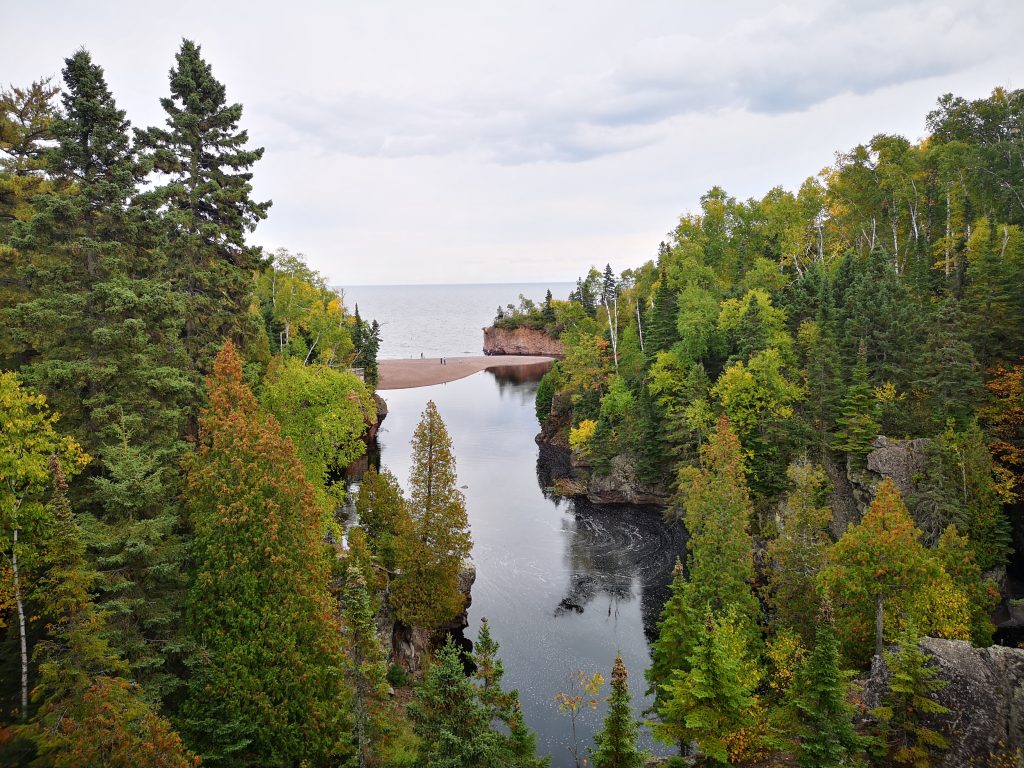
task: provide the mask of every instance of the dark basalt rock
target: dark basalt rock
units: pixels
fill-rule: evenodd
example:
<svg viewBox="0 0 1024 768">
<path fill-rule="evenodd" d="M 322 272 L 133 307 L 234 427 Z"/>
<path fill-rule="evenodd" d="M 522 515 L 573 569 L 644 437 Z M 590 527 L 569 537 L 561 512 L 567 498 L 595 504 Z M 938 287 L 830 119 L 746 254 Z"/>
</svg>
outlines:
<svg viewBox="0 0 1024 768">
<path fill-rule="evenodd" d="M 921 648 L 934 659 L 930 662 L 939 668 L 939 677 L 948 684 L 933 694 L 934 701 L 950 710 L 949 714 L 925 716 L 926 722 L 947 736 L 951 746 L 938 764 L 944 768 L 961 768 L 965 766 L 989 766 L 991 754 L 1004 750 L 1024 749 L 1024 649 L 997 646 L 981 649 L 962 641 L 953 641 L 926 637 L 921 640 Z M 869 709 L 877 707 L 888 684 L 887 666 L 876 656 L 864 692 L 864 701 Z"/>
</svg>

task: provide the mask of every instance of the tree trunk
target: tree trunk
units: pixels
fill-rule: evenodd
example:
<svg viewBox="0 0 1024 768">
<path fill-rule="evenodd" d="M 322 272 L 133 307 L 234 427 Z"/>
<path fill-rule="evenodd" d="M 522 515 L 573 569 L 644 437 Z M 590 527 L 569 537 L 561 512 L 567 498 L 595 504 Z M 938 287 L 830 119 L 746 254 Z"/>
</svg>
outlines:
<svg viewBox="0 0 1024 768">
<path fill-rule="evenodd" d="M 879 592 L 876 597 L 876 613 L 875 622 L 876 626 L 875 631 L 875 655 L 881 658 L 883 653 L 883 638 L 884 628 L 883 605 L 883 596 Z"/>
<path fill-rule="evenodd" d="M 20 582 L 20 575 L 17 554 L 19 531 L 16 527 L 13 532 L 12 553 L 12 562 L 14 585 L 19 625 L 20 639 L 21 683 L 21 721 L 27 721 L 28 717 L 28 660 L 25 615 Z"/>
</svg>

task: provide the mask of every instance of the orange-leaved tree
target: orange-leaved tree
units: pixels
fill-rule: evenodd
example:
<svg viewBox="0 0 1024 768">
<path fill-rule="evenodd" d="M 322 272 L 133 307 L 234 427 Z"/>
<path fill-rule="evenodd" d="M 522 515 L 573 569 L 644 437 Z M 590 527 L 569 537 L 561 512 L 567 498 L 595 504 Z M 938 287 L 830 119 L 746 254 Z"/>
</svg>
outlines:
<svg viewBox="0 0 1024 768">
<path fill-rule="evenodd" d="M 186 501 L 195 530 L 193 550 L 194 574 L 188 602 L 188 621 L 196 647 L 189 692 L 181 717 L 186 733 L 203 756 L 205 765 L 327 765 L 341 760 L 351 752 L 347 714 L 349 697 L 342 674 L 343 656 L 338 625 L 328 587 L 329 567 L 317 500 L 293 445 L 282 435 L 278 421 L 260 411 L 254 395 L 243 382 L 241 360 L 232 343 L 224 343 L 207 383 L 209 405 L 202 413 L 198 448 L 186 458 Z"/>
</svg>

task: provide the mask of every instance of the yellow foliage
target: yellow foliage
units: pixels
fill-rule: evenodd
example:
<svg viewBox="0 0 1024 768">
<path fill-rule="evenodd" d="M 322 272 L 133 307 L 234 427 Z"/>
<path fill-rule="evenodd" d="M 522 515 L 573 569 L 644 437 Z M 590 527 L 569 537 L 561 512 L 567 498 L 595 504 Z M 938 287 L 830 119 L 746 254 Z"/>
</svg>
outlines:
<svg viewBox="0 0 1024 768">
<path fill-rule="evenodd" d="M 571 428 L 569 438 L 570 448 L 574 451 L 585 453 L 589 452 L 589 445 L 596 431 L 597 423 L 593 420 L 587 419 L 580 422 L 578 426 Z"/>
</svg>

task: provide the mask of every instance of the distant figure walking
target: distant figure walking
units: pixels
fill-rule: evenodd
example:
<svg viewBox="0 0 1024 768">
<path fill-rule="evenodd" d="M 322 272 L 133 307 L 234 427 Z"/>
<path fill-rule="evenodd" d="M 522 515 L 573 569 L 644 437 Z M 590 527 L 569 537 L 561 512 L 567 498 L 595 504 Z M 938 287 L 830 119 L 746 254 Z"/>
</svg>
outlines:
<svg viewBox="0 0 1024 768">
<path fill-rule="evenodd" d="M 421 355 L 420 356 L 422 360 L 424 356 L 422 352 L 421 351 Z"/>
</svg>

